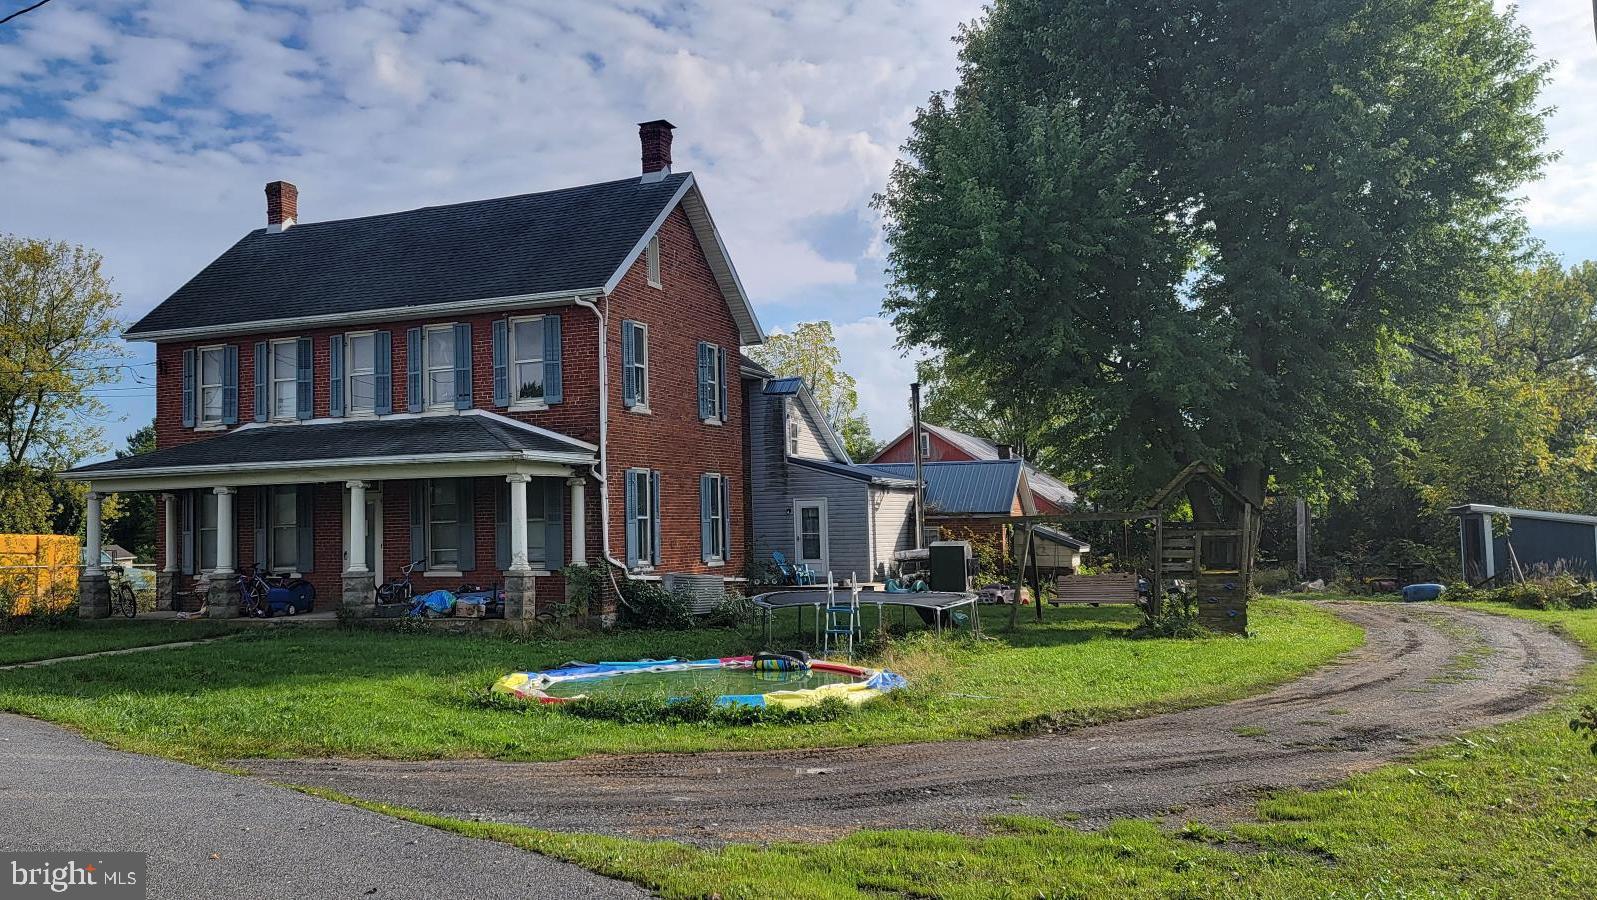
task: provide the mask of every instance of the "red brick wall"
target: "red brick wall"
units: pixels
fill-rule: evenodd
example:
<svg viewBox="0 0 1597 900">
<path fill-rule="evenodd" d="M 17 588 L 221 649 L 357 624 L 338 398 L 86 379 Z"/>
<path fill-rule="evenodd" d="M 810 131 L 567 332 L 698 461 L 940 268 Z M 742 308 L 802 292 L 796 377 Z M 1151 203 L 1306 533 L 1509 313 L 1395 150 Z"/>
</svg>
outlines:
<svg viewBox="0 0 1597 900">
<path fill-rule="evenodd" d="M 737 366 L 739 333 L 685 214 L 678 208 L 661 229 L 662 289 L 647 285 L 646 262 L 641 256 L 610 298 L 609 357 L 612 365 L 610 443 L 611 512 L 613 552 L 618 559 L 625 556 L 624 474 L 628 468 L 647 468 L 661 471 L 662 548 L 659 572 L 715 572 L 730 576 L 742 575 L 746 546 L 746 459 L 743 452 L 744 407 Z M 717 472 L 730 478 L 731 557 L 724 566 L 708 569 L 701 560 L 699 477 L 706 472 Z M 620 322 L 629 319 L 648 325 L 649 365 L 649 414 L 622 408 Z M 729 411 L 724 425 L 705 424 L 698 416 L 697 347 L 702 339 L 732 351 L 727 367 Z"/>
<path fill-rule="evenodd" d="M 706 571 L 700 559 L 699 474 L 716 470 L 731 479 L 732 557 L 717 573 L 740 576 L 744 561 L 746 459 L 742 448 L 743 400 L 737 368 L 739 333 L 686 216 L 677 209 L 661 230 L 662 290 L 646 285 L 646 262 L 641 256 L 609 300 L 611 554 L 624 557 L 624 471 L 633 465 L 662 471 L 662 572 Z M 562 317 L 563 401 L 543 411 L 513 412 L 492 406 L 492 323 L 514 312 L 375 323 L 392 335 L 392 402 L 395 413 L 406 411 L 407 329 L 459 320 L 472 324 L 474 405 L 595 444 L 599 442 L 597 320 L 587 308 L 568 306 L 524 311 Z M 253 421 L 255 342 L 288 337 L 311 337 L 315 362 L 314 417 L 328 416 L 329 337 L 363 327 L 344 326 L 241 335 L 230 339 L 163 343 L 157 347 L 156 445 L 164 448 L 213 437 L 222 431 L 183 428 L 181 407 L 182 351 L 189 348 L 229 342 L 238 346 L 238 405 L 240 425 Z M 342 567 L 341 483 L 319 487 L 316 504 L 318 553 L 313 577 L 320 597 L 338 597 L 338 577 Z M 622 408 L 620 322 L 630 318 L 649 324 L 651 415 L 642 415 Z M 728 422 L 719 426 L 702 424 L 697 410 L 697 342 L 711 341 L 733 351 L 728 361 Z M 393 577 L 409 557 L 408 482 L 384 482 L 386 577 Z M 486 479 L 478 486 L 478 570 L 468 580 L 494 582 L 493 490 L 505 490 L 502 480 Z M 589 558 L 597 561 L 601 553 L 599 484 L 590 477 L 586 491 Z M 241 563 L 253 561 L 252 509 L 243 490 L 236 505 Z M 164 530 L 157 529 L 157 545 L 164 542 Z"/>
</svg>

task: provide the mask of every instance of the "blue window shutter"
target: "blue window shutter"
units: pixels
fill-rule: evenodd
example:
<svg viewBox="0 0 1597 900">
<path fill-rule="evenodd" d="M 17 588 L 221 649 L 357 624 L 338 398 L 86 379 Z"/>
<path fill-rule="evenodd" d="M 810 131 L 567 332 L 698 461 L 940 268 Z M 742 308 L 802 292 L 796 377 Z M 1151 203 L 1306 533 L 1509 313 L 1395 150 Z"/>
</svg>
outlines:
<svg viewBox="0 0 1597 900">
<path fill-rule="evenodd" d="M 313 572 L 315 543 L 314 528 L 314 485 L 303 484 L 296 487 L 296 510 L 297 570 L 302 573 Z"/>
<path fill-rule="evenodd" d="M 254 390 L 254 417 L 256 422 L 264 422 L 268 420 L 270 411 L 269 382 L 270 361 L 268 344 L 264 341 L 255 343 L 253 358 Z"/>
<path fill-rule="evenodd" d="M 626 518 L 625 541 L 626 561 L 629 567 L 636 567 L 641 563 L 637 538 L 637 522 L 638 502 L 635 473 L 628 471 L 625 478 L 625 514 Z"/>
<path fill-rule="evenodd" d="M 544 479 L 543 484 L 545 523 L 545 542 L 546 554 L 544 562 L 545 567 L 552 571 L 558 571 L 564 568 L 564 545 L 563 540 L 565 532 L 564 507 L 564 481 L 559 479 Z"/>
<path fill-rule="evenodd" d="M 508 320 L 499 319 L 492 322 L 492 366 L 493 404 L 499 407 L 506 407 L 510 404 L 508 385 L 507 359 L 508 355 Z"/>
<path fill-rule="evenodd" d="M 419 561 L 416 571 L 425 571 L 427 567 L 426 522 L 426 493 L 429 481 L 423 479 L 417 479 L 411 482 L 410 511 L 410 558 L 405 564 Z"/>
<path fill-rule="evenodd" d="M 392 413 L 392 350 L 391 331 L 375 331 L 374 338 L 374 412 L 378 415 L 387 415 Z"/>
<path fill-rule="evenodd" d="M 314 364 L 311 338 L 300 338 L 297 342 L 297 369 L 296 386 L 297 418 L 304 420 L 312 417 L 314 408 Z"/>
<path fill-rule="evenodd" d="M 713 417 L 714 396 L 712 392 L 713 354 L 713 346 L 705 342 L 699 342 L 698 347 L 698 406 L 700 419 L 709 419 Z"/>
<path fill-rule="evenodd" d="M 343 335 L 333 335 L 329 339 L 329 416 L 340 417 L 345 415 L 344 385 L 344 357 L 345 339 Z"/>
<path fill-rule="evenodd" d="M 718 406 L 719 418 L 724 423 L 728 418 L 728 384 L 726 374 L 726 349 L 717 347 L 715 352 L 719 389 Z"/>
<path fill-rule="evenodd" d="M 549 314 L 544 319 L 544 362 L 545 402 L 550 404 L 563 402 L 563 373 L 561 327 L 561 317 L 556 314 Z"/>
<path fill-rule="evenodd" d="M 638 386 L 636 380 L 635 363 L 636 357 L 635 342 L 637 331 L 633 322 L 624 320 L 622 326 L 623 406 L 629 408 L 636 406 L 638 399 Z"/>
<path fill-rule="evenodd" d="M 711 500 L 714 487 L 712 476 L 701 474 L 700 483 L 701 560 L 708 563 L 714 555 L 711 522 Z"/>
<path fill-rule="evenodd" d="M 420 412 L 425 405 L 422 380 L 423 352 L 422 329 L 418 327 L 409 329 L 407 333 L 407 408 L 409 412 Z"/>
<path fill-rule="evenodd" d="M 196 354 L 193 348 L 183 350 L 182 357 L 182 385 L 181 392 L 182 414 L 182 426 L 191 428 L 196 425 Z"/>
<path fill-rule="evenodd" d="M 509 529 L 509 486 L 507 482 L 502 489 L 496 487 L 495 494 L 495 565 L 498 570 L 503 571 L 509 568 L 511 561 Z"/>
<path fill-rule="evenodd" d="M 469 323 L 457 323 L 454 327 L 455 363 L 454 373 L 455 393 L 455 407 L 462 410 L 471 408 L 473 401 L 471 327 Z"/>
<path fill-rule="evenodd" d="M 722 535 L 722 557 L 724 561 L 730 562 L 732 558 L 731 536 L 732 532 L 731 525 L 732 521 L 731 514 L 729 480 L 723 475 L 718 481 L 718 487 L 721 493 Z"/>
<path fill-rule="evenodd" d="M 223 347 L 222 394 L 222 420 L 224 424 L 232 425 L 238 423 L 238 354 L 236 345 L 230 344 Z"/>
<path fill-rule="evenodd" d="M 476 569 L 475 540 L 475 532 L 474 479 L 467 477 L 456 479 L 457 498 L 460 520 L 458 525 L 459 533 L 459 571 L 466 572 Z"/>
<path fill-rule="evenodd" d="M 268 514 L 272 488 L 268 486 L 260 486 L 253 492 L 254 512 L 254 562 L 263 566 L 268 565 L 269 531 Z"/>
<path fill-rule="evenodd" d="M 661 558 L 661 534 L 662 512 L 660 503 L 661 495 L 661 473 L 653 470 L 650 474 L 651 503 L 652 551 L 652 564 L 659 566 Z"/>
</svg>

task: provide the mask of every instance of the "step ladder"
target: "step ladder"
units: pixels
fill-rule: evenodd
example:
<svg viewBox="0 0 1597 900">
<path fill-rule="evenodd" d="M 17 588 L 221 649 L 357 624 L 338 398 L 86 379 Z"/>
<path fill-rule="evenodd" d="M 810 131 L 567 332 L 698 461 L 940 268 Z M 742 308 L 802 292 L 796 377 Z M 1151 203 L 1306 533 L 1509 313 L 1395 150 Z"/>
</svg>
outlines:
<svg viewBox="0 0 1597 900">
<path fill-rule="evenodd" d="M 828 576 L 828 595 L 825 611 L 825 622 L 823 642 L 823 655 L 828 655 L 841 650 L 852 658 L 860 629 L 859 586 L 853 576 L 848 584 L 849 592 L 846 602 L 839 598 L 835 584 L 829 571 Z"/>
</svg>

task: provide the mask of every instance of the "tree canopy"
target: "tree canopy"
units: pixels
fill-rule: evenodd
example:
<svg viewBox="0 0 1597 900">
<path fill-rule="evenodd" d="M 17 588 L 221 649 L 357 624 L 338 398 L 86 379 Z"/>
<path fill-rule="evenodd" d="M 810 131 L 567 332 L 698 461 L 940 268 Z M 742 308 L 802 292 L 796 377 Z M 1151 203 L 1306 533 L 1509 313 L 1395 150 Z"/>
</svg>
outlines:
<svg viewBox="0 0 1597 900">
<path fill-rule="evenodd" d="M 1109 6 L 1086 0 L 996 0 L 984 18 L 960 32 L 960 84 L 923 107 L 879 205 L 886 219 L 891 287 L 885 305 L 906 344 L 936 348 L 1010 393 L 1055 396 L 1061 420 L 1046 441 L 1092 473 L 1094 491 L 1121 499 L 1143 496 L 1189 460 L 1211 458 L 1246 495 L 1260 500 L 1274 480 L 1294 491 L 1345 490 L 1362 478 L 1413 409 L 1398 376 L 1410 344 L 1464 315 L 1523 239 L 1513 194 L 1543 166 L 1544 115 L 1536 100 L 1547 70 L 1533 58 L 1527 33 L 1488 0 L 1317 0 L 1313 3 L 1261 4 L 1244 0 L 1127 0 Z"/>
<path fill-rule="evenodd" d="M 49 532 L 63 519 L 77 519 L 63 508 L 73 503 L 74 489 L 56 484 L 53 474 L 103 450 L 101 423 L 109 410 L 93 394 L 94 387 L 115 381 L 123 354 L 115 312 L 119 301 L 102 273 L 100 256 L 89 248 L 0 234 L 0 345 L 6 349 L 0 356 L 0 453 L 0 532 Z"/>
<path fill-rule="evenodd" d="M 778 376 L 803 377 L 831 427 L 838 433 L 851 457 L 859 461 L 873 456 L 879 448 L 871 433 L 867 420 L 858 410 L 858 397 L 855 379 L 844 370 L 831 322 L 823 320 L 799 323 L 790 331 L 770 334 L 765 343 L 748 350 L 751 358 Z"/>
</svg>

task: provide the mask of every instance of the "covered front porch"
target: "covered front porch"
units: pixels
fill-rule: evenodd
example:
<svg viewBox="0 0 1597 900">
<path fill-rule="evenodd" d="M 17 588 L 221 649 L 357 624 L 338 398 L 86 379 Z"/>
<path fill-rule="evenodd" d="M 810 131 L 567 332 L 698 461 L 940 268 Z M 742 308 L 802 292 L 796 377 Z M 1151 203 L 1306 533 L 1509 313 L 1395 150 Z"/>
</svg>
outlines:
<svg viewBox="0 0 1597 900">
<path fill-rule="evenodd" d="M 98 564 L 103 497 L 137 490 L 158 493 L 158 608 L 195 611 L 219 618 L 238 616 L 243 578 L 253 572 L 310 583 L 315 592 L 314 611 L 342 608 L 353 617 L 372 614 L 378 585 L 408 575 L 416 593 L 474 585 L 504 588 L 506 618 L 532 618 L 539 597 L 564 599 L 564 565 L 588 559 L 590 513 L 592 445 L 490 413 L 247 427 L 191 444 L 72 470 L 62 476 L 89 483 L 85 572 L 80 582 L 80 616 L 109 615 L 108 577 Z"/>
</svg>

